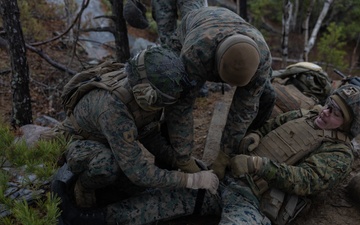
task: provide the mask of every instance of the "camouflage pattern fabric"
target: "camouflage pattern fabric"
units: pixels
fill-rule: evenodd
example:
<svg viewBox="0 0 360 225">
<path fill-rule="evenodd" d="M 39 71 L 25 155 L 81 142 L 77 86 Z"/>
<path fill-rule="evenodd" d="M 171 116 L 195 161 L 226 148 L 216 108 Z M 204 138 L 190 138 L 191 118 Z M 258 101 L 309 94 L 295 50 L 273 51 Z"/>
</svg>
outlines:
<svg viewBox="0 0 360 225">
<path fill-rule="evenodd" d="M 161 155 L 169 161 L 175 157 L 166 145 L 160 142 L 160 146 L 154 147 L 153 155 L 139 142 L 138 129 L 131 113 L 123 102 L 120 101 L 116 96 L 105 90 L 99 89 L 95 89 L 86 94 L 78 103 L 74 109 L 74 114 L 76 121 L 81 128 L 87 132 L 100 139 L 105 139 L 109 142 L 103 144 L 99 142 L 88 140 L 76 140 L 70 144 L 66 156 L 69 167 L 74 174 L 79 175 L 82 182 L 86 188 L 98 188 L 103 187 L 113 182 L 120 180 L 124 181 L 122 185 L 126 187 L 129 182 L 138 186 L 145 187 L 161 187 L 176 188 L 186 186 L 185 174 L 177 171 L 170 171 L 161 169 L 154 164 L 154 156 Z M 153 113 L 161 113 L 161 111 L 156 111 Z"/>
<path fill-rule="evenodd" d="M 177 217 L 190 215 L 194 212 L 198 191 L 185 189 L 167 190 L 154 189 L 146 191 L 142 194 L 108 206 L 107 209 L 107 224 L 122 224 L 126 225 L 149 224 L 156 221 L 172 219 Z M 271 225 L 270 220 L 263 215 L 259 210 L 259 202 L 256 197 L 252 194 L 251 189 L 237 182 L 230 177 L 226 177 L 225 181 L 219 186 L 218 194 L 212 195 L 206 192 L 201 208 L 200 215 L 221 215 L 219 225 L 237 225 L 241 224 L 248 225 L 254 224 Z"/>
<path fill-rule="evenodd" d="M 271 66 L 272 60 L 268 46 L 261 33 L 254 27 L 245 21 L 237 14 L 227 9 L 218 7 L 204 7 L 199 9 L 191 11 L 183 18 L 177 31 L 177 42 L 183 47 L 179 50 L 177 45 L 171 46 L 174 50 L 178 51 L 185 65 L 189 78 L 197 82 L 197 88 L 193 92 L 198 92 L 206 81 L 218 82 L 222 82 L 217 71 L 215 60 L 215 55 L 217 46 L 222 40 L 228 36 L 239 33 L 250 37 L 256 42 L 260 50 L 261 56 L 260 63 L 254 79 L 247 85 L 236 89 L 231 106 L 222 138 L 222 150 L 229 155 L 238 149 L 240 141 L 259 112 L 260 99 L 266 104 L 271 103 L 266 107 L 262 107 L 262 114 L 257 118 L 266 118 L 270 116 L 275 100 L 275 92 L 271 85 L 270 80 L 272 72 Z M 184 155 L 189 154 L 190 151 L 188 142 L 186 138 L 190 137 L 189 133 L 193 129 L 191 120 L 192 105 L 194 99 L 190 100 L 188 99 L 179 101 L 172 111 L 174 115 L 170 117 L 172 121 L 168 121 L 173 130 L 170 134 L 173 140 L 172 144 L 177 151 Z M 196 98 L 197 94 L 192 94 L 187 98 Z M 262 93 L 266 93 L 266 96 L 262 98 Z"/>
<path fill-rule="evenodd" d="M 354 157 L 350 147 L 342 143 L 337 143 L 325 141 L 320 147 L 304 158 L 296 165 L 290 165 L 282 164 L 269 160 L 257 175 L 265 179 L 271 187 L 275 187 L 289 194 L 301 195 L 302 196 L 313 195 L 325 190 L 329 189 L 335 186 L 349 174 Z M 159 190 L 146 192 L 141 195 L 110 205 L 107 209 L 108 215 L 107 222 L 110 224 L 145 224 L 159 220 L 172 218 L 189 215 L 193 212 L 197 195 L 197 191 L 181 189 L 175 190 Z M 259 200 L 262 196 L 256 196 L 248 184 L 236 179 L 231 178 L 229 174 L 227 174 L 219 187 L 217 195 L 210 195 L 206 193 L 201 212 L 202 215 L 217 215 L 221 216 L 220 225 L 251 224 L 271 224 L 270 220 L 259 211 Z M 299 110 L 288 112 L 268 121 L 258 131 L 265 135 L 288 121 L 300 118 L 303 116 Z"/>
<path fill-rule="evenodd" d="M 178 22 L 178 19 L 180 19 L 192 10 L 197 9 L 204 6 L 204 0 L 151 0 L 152 8 L 152 15 L 157 24 L 158 35 L 161 43 L 166 44 L 169 40 L 170 36 L 174 34 L 176 30 Z"/>
<path fill-rule="evenodd" d="M 330 141 L 324 141 L 321 145 L 308 156 L 294 166 L 271 161 L 263 167 L 258 175 L 266 180 L 270 187 L 276 187 L 288 193 L 303 196 L 316 194 L 320 192 L 331 188 L 338 184 L 342 180 L 350 173 L 352 164 L 354 160 L 353 150 L 344 143 L 338 143 Z M 280 126 L 288 121 L 296 119 L 302 116 L 299 110 L 295 110 L 279 115 L 279 116 L 267 121 L 258 131 L 264 136 L 272 130 Z"/>
</svg>

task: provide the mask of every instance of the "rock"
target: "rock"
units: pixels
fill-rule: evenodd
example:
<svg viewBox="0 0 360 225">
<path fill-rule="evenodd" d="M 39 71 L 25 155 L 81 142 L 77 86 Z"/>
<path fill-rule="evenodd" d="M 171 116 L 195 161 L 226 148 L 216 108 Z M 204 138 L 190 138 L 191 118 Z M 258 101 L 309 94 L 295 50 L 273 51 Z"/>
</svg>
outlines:
<svg viewBox="0 0 360 225">
<path fill-rule="evenodd" d="M 34 146 L 35 143 L 39 140 L 41 135 L 46 132 L 50 131 L 52 129 L 49 127 L 45 127 L 37 125 L 32 124 L 28 124 L 21 127 L 20 126 L 20 131 L 22 135 L 23 136 L 16 137 L 14 141 L 14 142 L 25 141 L 26 145 L 29 147 Z"/>
<path fill-rule="evenodd" d="M 60 123 L 59 121 L 51 117 L 44 115 L 42 115 L 35 119 L 34 124 L 37 125 L 47 127 L 54 127 Z"/>
</svg>

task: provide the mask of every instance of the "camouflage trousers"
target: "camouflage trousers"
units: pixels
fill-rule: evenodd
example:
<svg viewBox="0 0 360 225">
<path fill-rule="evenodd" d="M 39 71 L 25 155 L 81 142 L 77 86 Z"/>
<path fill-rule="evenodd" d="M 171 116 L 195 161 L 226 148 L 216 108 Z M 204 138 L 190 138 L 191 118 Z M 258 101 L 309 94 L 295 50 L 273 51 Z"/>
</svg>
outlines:
<svg viewBox="0 0 360 225">
<path fill-rule="evenodd" d="M 157 25 L 158 33 L 160 40 L 161 44 L 165 44 L 169 41 L 170 36 L 174 34 L 177 28 L 178 19 L 181 19 L 184 15 L 192 10 L 197 9 L 205 5 L 205 0 L 151 0 L 152 8 L 152 18 L 156 21 Z M 179 17 L 178 12 L 180 15 Z"/>
<path fill-rule="evenodd" d="M 100 189 L 109 186 L 113 186 L 120 192 L 127 194 L 133 194 L 144 190 L 144 188 L 133 184 L 127 177 L 120 168 L 116 160 L 112 151 L 109 146 L 98 141 L 86 140 L 75 140 L 69 144 L 66 154 L 66 160 L 71 172 L 78 176 L 78 178 L 83 186 L 90 189 Z M 171 170 L 175 168 L 176 154 L 171 147 L 166 139 L 161 132 L 152 132 L 141 138 L 140 141 L 155 158 L 155 162 L 158 167 Z"/>
<path fill-rule="evenodd" d="M 167 220 L 183 216 L 190 215 L 194 213 L 198 191 L 189 189 L 163 190 L 157 189 L 153 189 L 145 192 L 140 195 L 112 204 L 107 207 L 107 224 L 121 224 L 125 225 L 148 224 L 156 221 Z M 219 225 L 270 225 L 271 221 L 259 211 L 259 202 L 249 187 L 240 184 L 230 179 L 222 182 L 216 195 L 205 192 L 204 200 L 199 211 L 199 215 L 216 215 L 220 217 Z"/>
<path fill-rule="evenodd" d="M 125 195 L 143 191 L 144 189 L 136 186 L 127 178 L 118 165 L 112 153 L 110 148 L 100 142 L 87 140 L 76 140 L 69 145 L 66 157 L 67 162 L 71 172 L 78 176 L 78 178 L 83 186 L 89 189 L 100 189 L 111 186 L 116 186 L 119 192 L 121 192 Z"/>
</svg>

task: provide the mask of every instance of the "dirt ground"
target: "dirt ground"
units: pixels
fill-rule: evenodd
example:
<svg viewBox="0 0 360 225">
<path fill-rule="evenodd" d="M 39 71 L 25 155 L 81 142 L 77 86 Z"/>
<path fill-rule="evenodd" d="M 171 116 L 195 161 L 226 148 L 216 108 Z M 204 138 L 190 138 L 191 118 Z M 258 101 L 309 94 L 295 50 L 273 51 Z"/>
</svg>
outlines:
<svg viewBox="0 0 360 225">
<path fill-rule="evenodd" d="M 348 178 L 335 188 L 312 198 L 311 208 L 301 215 L 290 224 L 297 225 L 355 225 L 360 224 L 360 208 L 348 198 L 345 191 L 345 187 L 352 176 L 360 172 L 360 161 L 358 157 L 353 166 L 353 170 Z M 61 111 L 60 99 L 61 89 L 67 77 L 50 66 L 37 56 L 29 52 L 29 66 L 32 72 L 31 77 L 31 91 L 34 121 L 40 116 L 45 115 L 58 119 Z M 195 122 L 195 140 L 196 146 L 194 155 L 200 159 L 202 156 L 215 103 L 218 101 L 230 101 L 231 95 L 227 94 L 223 95 L 219 92 L 209 92 L 209 97 L 197 98 L 195 113 L 194 112 Z M 10 73 L 2 72 L 9 68 L 9 59 L 6 52 L 3 48 L 0 52 L 0 111 L 1 117 L 8 121 L 11 113 L 11 104 Z M 197 217 L 193 216 L 159 223 L 157 223 L 163 225 L 214 225 L 218 223 L 219 218 L 215 216 Z M 62 61 L 66 56 L 67 52 L 61 43 L 44 48 L 45 53 L 48 50 L 57 51 L 57 55 L 53 58 Z M 140 31 L 132 31 L 142 37 L 147 36 Z"/>
</svg>

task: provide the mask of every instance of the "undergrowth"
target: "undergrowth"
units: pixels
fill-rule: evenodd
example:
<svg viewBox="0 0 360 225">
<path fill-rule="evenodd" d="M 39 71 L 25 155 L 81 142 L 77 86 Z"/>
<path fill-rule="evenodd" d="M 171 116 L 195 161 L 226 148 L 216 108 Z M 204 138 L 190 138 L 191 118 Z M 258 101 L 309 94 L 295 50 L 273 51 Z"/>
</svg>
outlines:
<svg viewBox="0 0 360 225">
<path fill-rule="evenodd" d="M 57 160 L 66 147 L 66 141 L 62 138 L 50 141 L 38 141 L 33 147 L 28 147 L 24 141 L 16 141 L 16 136 L 4 122 L 0 121 L 0 164 L 1 168 L 0 173 L 0 224 L 5 225 L 48 225 L 57 224 L 57 219 L 61 213 L 58 207 L 60 203 L 60 199 L 49 191 L 50 182 L 57 168 Z M 22 195 L 22 190 L 27 190 L 30 195 Z"/>
</svg>

